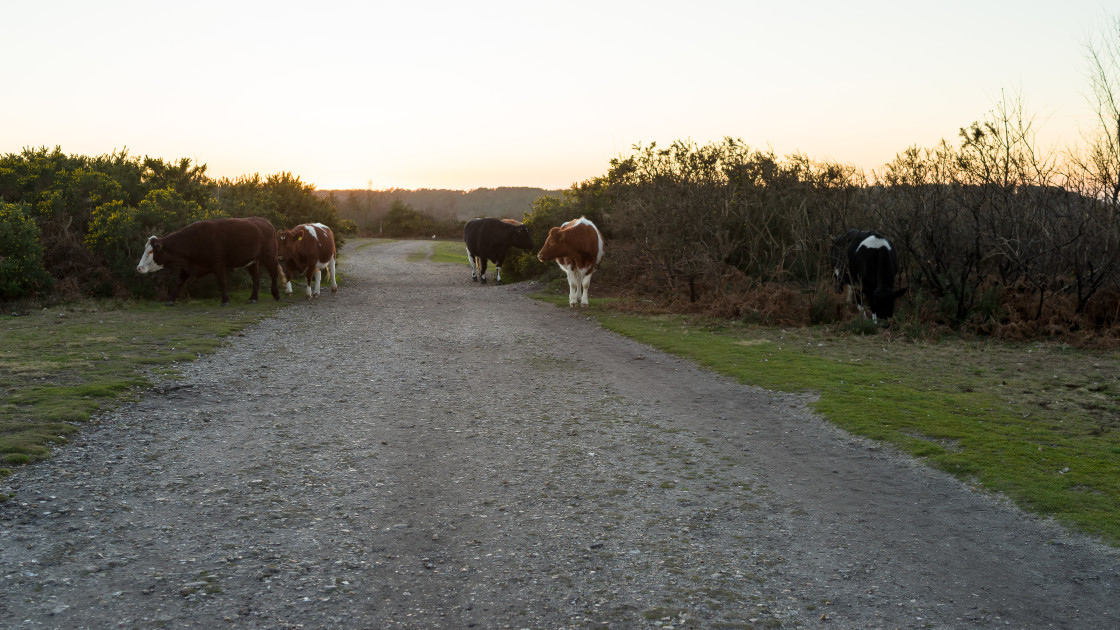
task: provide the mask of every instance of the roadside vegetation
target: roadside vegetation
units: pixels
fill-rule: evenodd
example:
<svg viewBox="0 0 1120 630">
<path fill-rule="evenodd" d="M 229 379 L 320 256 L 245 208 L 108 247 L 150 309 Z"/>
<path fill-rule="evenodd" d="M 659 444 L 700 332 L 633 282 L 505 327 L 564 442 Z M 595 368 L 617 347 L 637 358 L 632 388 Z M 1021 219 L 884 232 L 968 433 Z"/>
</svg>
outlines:
<svg viewBox="0 0 1120 630">
<path fill-rule="evenodd" d="M 816 162 L 799 153 L 782 157 L 732 138 L 704 145 L 681 139 L 666 146 L 638 144 L 629 155 L 612 160 L 605 174 L 573 186 L 560 197 L 541 197 L 523 220 L 540 243 L 552 227 L 583 215 L 597 224 L 607 241 L 607 255 L 592 287 L 612 287 L 637 300 L 650 301 L 667 311 L 703 315 L 766 325 L 799 326 L 845 322 L 850 311 L 836 296 L 830 262 L 832 239 L 852 228 L 877 230 L 890 238 L 899 255 L 901 271 L 897 286 L 909 287 L 895 322 L 895 333 L 926 340 L 950 332 L 1017 341 L 1046 339 L 1081 345 L 1114 347 L 1120 343 L 1120 22 L 1117 18 L 1089 49 L 1090 99 L 1097 107 L 1097 121 L 1077 142 L 1061 150 L 1039 145 L 1036 120 L 1014 94 L 1005 94 L 981 120 L 963 124 L 954 140 L 943 140 L 934 147 L 902 147 L 896 158 L 871 174 L 837 162 Z M 519 252 L 503 269 L 511 279 L 535 277 L 548 269 L 530 252 Z"/>
<path fill-rule="evenodd" d="M 87 298 L 164 299 L 176 278 L 170 271 L 143 277 L 134 271 L 150 235 L 164 235 L 196 221 L 210 218 L 259 216 L 267 219 L 278 229 L 288 229 L 301 223 L 321 222 L 331 226 L 341 247 L 344 235 L 354 233 L 355 225 L 340 218 L 334 206 L 290 173 L 215 180 L 206 175 L 206 167 L 185 158 L 173 163 L 159 158 L 130 156 L 126 150 L 97 157 L 64 154 L 60 148 L 48 149 L 43 147 L 0 156 L 0 313 L 12 301 L 28 298 L 46 302 Z M 192 295 L 199 295 L 213 284 L 212 277 L 187 286 Z"/>
</svg>

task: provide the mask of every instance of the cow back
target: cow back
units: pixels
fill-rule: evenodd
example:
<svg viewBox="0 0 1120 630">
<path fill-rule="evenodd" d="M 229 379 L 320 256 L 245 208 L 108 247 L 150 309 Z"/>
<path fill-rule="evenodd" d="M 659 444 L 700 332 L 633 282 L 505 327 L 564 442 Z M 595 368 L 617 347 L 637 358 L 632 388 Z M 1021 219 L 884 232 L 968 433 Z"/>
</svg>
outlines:
<svg viewBox="0 0 1120 630">
<path fill-rule="evenodd" d="M 198 221 L 153 242 L 159 247 L 152 253 L 157 264 L 213 270 L 220 267 L 228 268 L 243 267 L 257 261 L 276 260 L 275 230 L 269 221 L 260 217 L 215 219 Z"/>
<path fill-rule="evenodd" d="M 464 227 L 464 242 L 469 252 L 473 255 L 483 257 L 498 263 L 502 262 L 511 247 L 515 247 L 530 250 L 534 247 L 528 227 L 519 222 L 487 217 L 469 220 Z"/>
<path fill-rule="evenodd" d="M 894 285 L 899 266 L 897 253 L 888 238 L 876 232 L 851 229 L 834 241 L 832 256 L 838 291 L 849 284 L 858 288 L 873 315 L 888 318 L 893 315 L 895 301 L 905 290 L 895 290 Z"/>
</svg>

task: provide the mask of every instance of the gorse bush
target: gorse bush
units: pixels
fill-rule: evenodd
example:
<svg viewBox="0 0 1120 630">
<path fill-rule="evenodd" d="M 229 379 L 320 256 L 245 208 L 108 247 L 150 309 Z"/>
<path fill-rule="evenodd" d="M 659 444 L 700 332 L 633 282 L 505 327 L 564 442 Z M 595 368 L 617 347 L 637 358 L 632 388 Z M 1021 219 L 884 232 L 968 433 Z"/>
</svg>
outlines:
<svg viewBox="0 0 1120 630">
<path fill-rule="evenodd" d="M 39 240 L 39 226 L 22 205 L 0 202 L 0 299 L 9 300 L 50 288 L 52 279 L 42 266 L 43 248 Z"/>
<path fill-rule="evenodd" d="M 88 296 L 146 297 L 161 293 L 167 281 L 162 275 L 143 277 L 134 272 L 148 236 L 162 236 L 195 221 L 208 218 L 264 216 L 280 230 L 307 222 L 320 222 L 336 228 L 342 223 L 333 205 L 290 173 L 215 181 L 206 176 L 206 167 L 186 158 L 171 163 L 154 157 L 134 158 L 123 151 L 99 157 L 67 156 L 58 149 L 41 148 L 0 156 L 0 203 L 17 204 L 24 219 L 18 222 L 23 230 L 33 229 L 38 255 L 23 247 L 23 241 L 4 242 L 1 246 L 20 247 L 21 257 L 37 256 L 36 261 L 25 276 L 5 278 L 4 300 L 49 293 L 65 298 Z M 4 258 L 14 268 L 16 258 Z M 41 269 L 45 277 L 34 272 Z"/>
<path fill-rule="evenodd" d="M 118 200 L 96 207 L 85 241 L 86 249 L 101 257 L 115 281 L 113 292 L 153 298 L 154 290 L 152 281 L 135 273 L 135 267 L 143 253 L 148 237 L 155 235 L 162 235 L 196 221 L 223 217 L 212 202 L 205 208 L 193 201 L 186 200 L 173 189 L 152 190 L 137 207 L 131 207 Z"/>
</svg>

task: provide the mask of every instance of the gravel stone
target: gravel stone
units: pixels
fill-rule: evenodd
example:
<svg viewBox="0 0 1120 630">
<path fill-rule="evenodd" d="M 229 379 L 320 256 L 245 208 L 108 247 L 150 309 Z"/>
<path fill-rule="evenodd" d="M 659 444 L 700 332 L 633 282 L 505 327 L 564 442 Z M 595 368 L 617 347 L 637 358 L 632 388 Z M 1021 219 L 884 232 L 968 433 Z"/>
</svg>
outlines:
<svg viewBox="0 0 1120 630">
<path fill-rule="evenodd" d="M 105 413 L 48 461 L 20 469 L 0 485 L 13 499 L 0 504 L 0 621 L 9 628 L 703 628 L 1120 628 L 1120 557 L 1115 550 L 1062 530 L 879 445 L 849 436 L 809 413 L 806 398 L 747 387 L 601 329 L 577 309 L 561 309 L 526 298 L 533 285 L 479 286 L 463 266 L 405 262 L 408 253 L 432 248 L 423 240 L 366 246 L 351 240 L 339 267 L 346 279 L 338 294 L 296 304 L 238 336 L 219 352 L 182 367 L 181 378 L 159 381 L 141 400 Z"/>
</svg>

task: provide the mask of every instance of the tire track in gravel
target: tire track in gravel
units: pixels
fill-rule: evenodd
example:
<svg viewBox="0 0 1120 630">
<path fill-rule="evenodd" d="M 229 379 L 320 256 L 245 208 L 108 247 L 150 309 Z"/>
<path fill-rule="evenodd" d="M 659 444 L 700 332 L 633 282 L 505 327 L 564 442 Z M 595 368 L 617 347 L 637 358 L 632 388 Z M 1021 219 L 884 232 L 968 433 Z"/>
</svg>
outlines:
<svg viewBox="0 0 1120 630">
<path fill-rule="evenodd" d="M 110 413 L 47 462 L 17 471 L 0 489 L 17 497 L 0 505 L 0 618 L 12 628 L 197 627 L 417 628 L 1010 627 L 1102 628 L 1118 626 L 1120 565 L 1117 553 L 967 490 L 956 481 L 828 426 L 805 411 L 806 399 L 745 387 L 605 331 L 581 314 L 526 299 L 527 286 L 478 286 L 461 266 L 405 262 L 406 253 L 431 248 L 417 241 L 345 249 L 341 292 L 286 308 L 216 354 L 184 367 L 181 379 L 162 382 L 140 401 Z"/>
</svg>

